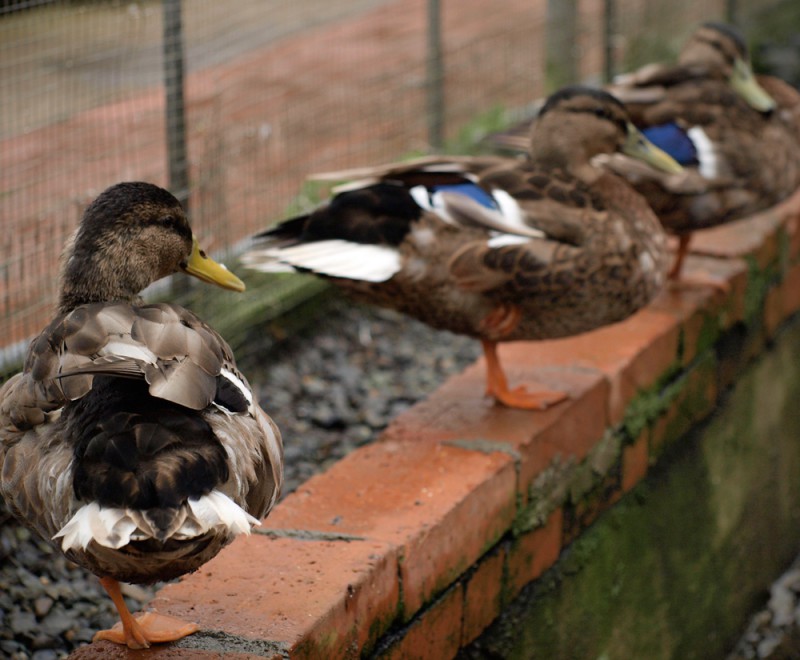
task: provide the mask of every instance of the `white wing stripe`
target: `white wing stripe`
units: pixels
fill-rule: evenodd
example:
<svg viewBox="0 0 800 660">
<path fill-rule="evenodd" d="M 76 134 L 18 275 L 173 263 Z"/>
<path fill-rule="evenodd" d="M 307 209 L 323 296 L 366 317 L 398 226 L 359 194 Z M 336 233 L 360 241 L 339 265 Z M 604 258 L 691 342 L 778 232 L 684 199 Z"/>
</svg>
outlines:
<svg viewBox="0 0 800 660">
<path fill-rule="evenodd" d="M 698 168 L 700 173 L 704 178 L 713 179 L 719 175 L 718 159 L 714 145 L 705 132 L 701 127 L 696 126 L 688 129 L 687 134 L 695 147 L 699 164 Z"/>
<path fill-rule="evenodd" d="M 298 268 L 306 269 L 329 276 L 376 282 L 386 281 L 400 270 L 401 265 L 399 252 L 395 248 L 387 246 L 360 244 L 342 240 L 326 240 L 279 249 L 263 251 L 266 256 Z"/>
</svg>

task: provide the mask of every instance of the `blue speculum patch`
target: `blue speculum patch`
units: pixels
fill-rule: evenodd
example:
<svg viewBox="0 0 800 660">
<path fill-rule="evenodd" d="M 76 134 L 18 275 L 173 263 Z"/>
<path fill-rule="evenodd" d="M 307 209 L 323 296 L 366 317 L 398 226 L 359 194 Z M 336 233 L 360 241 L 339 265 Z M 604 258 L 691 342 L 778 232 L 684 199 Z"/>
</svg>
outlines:
<svg viewBox="0 0 800 660">
<path fill-rule="evenodd" d="M 673 122 L 642 129 L 642 133 L 654 144 L 666 152 L 682 165 L 691 165 L 698 164 L 697 151 L 691 139 L 683 129 Z"/>
<path fill-rule="evenodd" d="M 488 208 L 493 209 L 497 209 L 497 204 L 491 195 L 479 186 L 473 183 L 465 182 L 466 183 L 439 185 L 430 187 L 429 191 L 431 195 L 437 192 L 448 192 L 457 193 L 468 197 Z"/>
</svg>

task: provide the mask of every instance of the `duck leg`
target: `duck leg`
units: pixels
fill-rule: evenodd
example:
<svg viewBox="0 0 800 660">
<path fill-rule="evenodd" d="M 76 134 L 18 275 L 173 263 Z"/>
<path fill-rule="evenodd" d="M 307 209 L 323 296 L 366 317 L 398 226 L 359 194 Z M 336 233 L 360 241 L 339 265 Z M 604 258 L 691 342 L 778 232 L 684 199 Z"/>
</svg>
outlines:
<svg viewBox="0 0 800 660">
<path fill-rule="evenodd" d="M 106 640 L 125 645 L 132 649 L 141 649 L 148 648 L 153 643 L 159 643 L 175 641 L 200 630 L 197 624 L 185 622 L 173 617 L 152 612 L 145 613 L 136 618 L 128 610 L 121 592 L 119 582 L 113 578 L 103 577 L 100 582 L 111 598 L 120 616 L 120 622 L 114 625 L 111 629 L 99 631 L 94 635 L 93 641 Z"/>
<path fill-rule="evenodd" d="M 691 239 L 691 233 L 681 234 L 678 238 L 679 241 L 678 248 L 674 263 L 668 274 L 668 279 L 675 280 L 679 278 L 683 263 L 688 251 L 689 244 Z"/>
<path fill-rule="evenodd" d="M 544 389 L 533 392 L 529 392 L 523 385 L 509 390 L 506 377 L 497 355 L 497 342 L 481 339 L 487 366 L 487 395 L 494 397 L 500 403 L 508 407 L 531 410 L 542 410 L 567 398 L 567 392 L 553 391 Z"/>
<path fill-rule="evenodd" d="M 672 267 L 668 274 L 668 280 L 674 283 L 679 283 L 688 282 L 697 285 L 711 286 L 716 290 L 725 295 L 729 294 L 731 286 L 728 282 L 718 280 L 702 274 L 693 274 L 685 277 L 681 277 L 682 266 L 688 251 L 689 244 L 691 239 L 691 234 L 683 234 L 679 236 L 679 243 L 677 253 Z"/>
</svg>

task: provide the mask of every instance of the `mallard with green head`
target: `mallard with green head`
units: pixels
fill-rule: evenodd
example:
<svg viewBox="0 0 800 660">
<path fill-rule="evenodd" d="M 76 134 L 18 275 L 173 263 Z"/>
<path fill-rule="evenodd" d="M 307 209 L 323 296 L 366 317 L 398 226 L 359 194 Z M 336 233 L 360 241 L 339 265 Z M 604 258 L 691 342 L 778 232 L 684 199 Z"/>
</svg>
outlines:
<svg viewBox="0 0 800 660">
<path fill-rule="evenodd" d="M 0 388 L 0 491 L 11 513 L 74 561 L 98 576 L 118 609 L 121 624 L 94 636 L 140 649 L 195 632 L 198 626 L 151 612 L 134 619 L 122 599 L 119 582 L 148 583 L 171 579 L 199 568 L 239 534 L 247 534 L 273 506 L 282 483 L 282 443 L 277 427 L 258 405 L 225 340 L 192 312 L 173 304 L 144 304 L 138 293 L 150 283 L 180 271 L 236 291 L 244 290 L 243 282 L 200 250 L 180 203 L 169 192 L 149 183 L 122 183 L 105 190 L 88 208 L 63 257 L 58 315 L 30 345 L 23 369 Z"/>
<path fill-rule="evenodd" d="M 352 179 L 333 198 L 310 214 L 291 219 L 257 236 L 243 263 L 263 271 L 301 271 L 324 276 L 362 300 L 396 309 L 436 327 L 481 339 L 488 368 L 488 394 L 507 406 L 540 410 L 565 398 L 565 393 L 509 387 L 496 354 L 497 342 L 565 337 L 622 320 L 649 302 L 664 283 L 667 261 L 664 231 L 645 201 L 622 178 L 593 163 L 598 155 L 624 152 L 676 173 L 681 168 L 669 157 L 646 141 L 630 122 L 623 105 L 607 93 L 580 87 L 568 87 L 550 97 L 533 127 L 531 156 L 529 160 L 471 157 L 429 157 L 415 161 L 327 175 L 336 180 Z"/>
</svg>

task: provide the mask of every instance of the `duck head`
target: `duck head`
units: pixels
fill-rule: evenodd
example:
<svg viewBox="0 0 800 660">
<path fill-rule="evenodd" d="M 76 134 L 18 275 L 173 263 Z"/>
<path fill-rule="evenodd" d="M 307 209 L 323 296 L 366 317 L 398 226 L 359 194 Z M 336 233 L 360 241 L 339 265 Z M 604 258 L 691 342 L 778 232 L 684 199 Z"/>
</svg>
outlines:
<svg viewBox="0 0 800 660">
<path fill-rule="evenodd" d="M 64 251 L 62 261 L 59 309 L 63 313 L 85 303 L 117 300 L 138 301 L 140 292 L 151 283 L 179 271 L 231 290 L 244 291 L 244 284 L 223 266 L 210 259 L 200 247 L 193 235 L 185 212 L 179 201 L 167 191 L 153 184 L 142 182 L 126 182 L 112 186 L 99 195 L 87 208 L 76 232 Z"/>
<path fill-rule="evenodd" d="M 655 168 L 671 173 L 678 173 L 683 170 L 678 163 L 667 154 L 647 140 L 632 123 L 623 104 L 610 94 L 604 91 L 577 85 L 563 88 L 550 96 L 542 108 L 531 129 L 530 158 L 546 167 L 562 167 L 587 182 L 593 182 L 603 171 L 593 161 L 597 156 L 613 154 L 619 152 L 646 162 Z"/>
<path fill-rule="evenodd" d="M 679 57 L 679 64 L 691 67 L 698 67 L 704 74 L 726 80 L 737 94 L 756 110 L 767 113 L 775 109 L 776 103 L 758 83 L 753 74 L 748 47 L 741 33 L 730 25 L 717 22 L 708 22 L 701 25 L 690 37 L 684 46 Z"/>
</svg>

